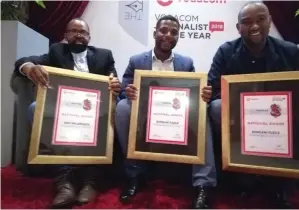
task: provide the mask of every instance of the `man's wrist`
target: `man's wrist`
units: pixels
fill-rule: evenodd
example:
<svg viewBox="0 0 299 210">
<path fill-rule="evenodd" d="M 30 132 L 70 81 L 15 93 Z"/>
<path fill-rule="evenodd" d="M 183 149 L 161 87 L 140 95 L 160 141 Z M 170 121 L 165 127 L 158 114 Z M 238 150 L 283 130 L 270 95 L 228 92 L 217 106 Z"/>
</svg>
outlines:
<svg viewBox="0 0 299 210">
<path fill-rule="evenodd" d="M 26 76 L 27 76 L 29 71 L 30 71 L 31 67 L 35 65 L 34 64 L 30 62 L 25 62 L 27 63 L 22 64 L 19 69 L 20 73 Z"/>
</svg>

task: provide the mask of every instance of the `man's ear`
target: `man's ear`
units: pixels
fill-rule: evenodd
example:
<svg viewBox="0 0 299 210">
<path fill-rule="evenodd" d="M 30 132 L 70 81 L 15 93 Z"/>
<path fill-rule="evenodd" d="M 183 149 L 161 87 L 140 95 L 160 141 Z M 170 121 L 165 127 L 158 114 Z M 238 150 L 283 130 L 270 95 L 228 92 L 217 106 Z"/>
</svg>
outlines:
<svg viewBox="0 0 299 210">
<path fill-rule="evenodd" d="M 236 30 L 237 28 L 239 35 L 240 33 L 240 26 L 238 22 L 236 25 Z"/>
<path fill-rule="evenodd" d="M 64 33 L 64 40 L 68 41 L 67 40 L 67 33 Z"/>
<path fill-rule="evenodd" d="M 156 39 L 156 31 L 154 31 L 153 34 L 153 38 Z"/>
<path fill-rule="evenodd" d="M 272 20 L 272 16 L 270 14 L 269 16 L 269 26 L 271 27 Z"/>
</svg>

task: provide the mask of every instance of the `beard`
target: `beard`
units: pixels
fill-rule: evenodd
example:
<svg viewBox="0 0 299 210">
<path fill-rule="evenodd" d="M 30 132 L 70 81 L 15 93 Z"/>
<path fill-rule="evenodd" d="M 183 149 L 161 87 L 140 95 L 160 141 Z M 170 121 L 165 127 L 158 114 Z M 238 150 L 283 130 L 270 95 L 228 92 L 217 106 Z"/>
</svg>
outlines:
<svg viewBox="0 0 299 210">
<path fill-rule="evenodd" d="M 68 44 L 70 48 L 70 51 L 74 53 L 80 53 L 86 50 L 87 49 L 87 45 L 83 44 L 79 44 L 71 43 L 72 44 Z"/>
</svg>

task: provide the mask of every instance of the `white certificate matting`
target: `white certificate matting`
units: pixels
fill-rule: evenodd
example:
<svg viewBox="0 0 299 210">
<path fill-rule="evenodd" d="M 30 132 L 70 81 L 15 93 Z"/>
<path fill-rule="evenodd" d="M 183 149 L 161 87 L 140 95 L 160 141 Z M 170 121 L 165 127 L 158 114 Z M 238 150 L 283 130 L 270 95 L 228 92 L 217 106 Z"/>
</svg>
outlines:
<svg viewBox="0 0 299 210">
<path fill-rule="evenodd" d="M 241 119 L 242 141 L 241 143 L 242 147 L 242 154 L 249 155 L 292 158 L 293 154 L 292 141 L 292 117 L 291 96 L 291 92 L 254 92 L 250 93 L 241 93 Z"/>
<path fill-rule="evenodd" d="M 87 146 L 96 146 L 97 142 L 99 111 L 100 91 L 96 90 L 88 89 L 78 88 L 67 86 L 59 86 L 57 99 L 56 106 L 55 116 L 53 130 L 53 135 L 52 144 L 57 145 Z"/>
<path fill-rule="evenodd" d="M 172 144 L 187 145 L 188 133 L 188 124 L 189 102 L 189 94 L 190 90 L 186 88 L 157 87 L 150 87 L 149 94 L 147 126 L 146 142 Z"/>
</svg>

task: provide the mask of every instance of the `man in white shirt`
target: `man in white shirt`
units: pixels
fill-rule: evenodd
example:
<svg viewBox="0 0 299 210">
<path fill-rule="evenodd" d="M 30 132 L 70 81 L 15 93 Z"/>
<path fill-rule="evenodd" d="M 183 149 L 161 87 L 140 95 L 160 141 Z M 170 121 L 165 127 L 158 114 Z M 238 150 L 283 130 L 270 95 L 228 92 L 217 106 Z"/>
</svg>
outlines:
<svg viewBox="0 0 299 210">
<path fill-rule="evenodd" d="M 122 100 L 117 104 L 115 114 L 115 124 L 119 142 L 125 155 L 127 153 L 131 108 L 131 101 L 137 99 L 137 89 L 133 83 L 135 69 L 142 70 L 165 71 L 196 72 L 191 58 L 175 53 L 171 50 L 176 46 L 178 39 L 180 26 L 179 21 L 174 17 L 169 15 L 163 17 L 157 21 L 156 28 L 154 33 L 155 45 L 154 49 L 131 57 L 127 68 L 123 76 L 122 84 L 125 89 L 121 95 Z M 208 199 L 211 189 L 216 186 L 217 182 L 215 163 L 214 158 L 213 145 L 209 117 L 207 117 L 206 132 L 207 139 L 206 140 L 205 165 L 193 165 L 192 170 L 192 183 L 195 191 L 195 195 L 192 204 L 192 209 L 201 209 L 209 207 Z M 142 177 L 146 175 L 147 163 L 143 161 L 132 160 L 126 159 L 124 169 L 128 180 L 126 188 L 122 192 L 120 198 L 121 202 L 128 202 L 139 190 Z M 202 91 L 202 99 L 197 98 L 208 103 L 212 94 L 212 88 L 209 86 L 205 86 Z"/>
<path fill-rule="evenodd" d="M 18 76 L 26 77 L 36 84 L 43 85 L 46 89 L 49 85 L 49 79 L 47 71 L 43 69 L 41 65 L 51 66 L 61 68 L 109 76 L 112 74 L 116 77 L 110 77 L 110 85 L 109 89 L 116 95 L 120 93 L 121 87 L 114 65 L 114 59 L 111 51 L 107 49 L 96 48 L 88 45 L 90 37 L 88 24 L 84 20 L 77 18 L 70 21 L 66 28 L 65 39 L 68 43 L 56 43 L 51 46 L 48 53 L 41 56 L 33 56 L 19 59 L 15 64 L 15 74 Z M 79 204 L 84 204 L 95 198 L 96 194 L 95 187 L 96 171 L 96 167 L 84 166 L 80 167 L 68 166 L 58 166 L 54 168 L 56 170 L 57 176 L 55 180 L 56 184 L 57 194 L 52 205 L 53 208 L 60 208 L 69 207 L 76 202 Z M 35 101 L 30 105 L 29 112 L 29 117 L 31 122 L 33 121 L 33 117 L 35 106 Z M 83 185 L 77 197 L 75 189 L 80 181 Z M 78 175 L 74 183 L 72 183 L 70 178 L 73 174 Z"/>
</svg>

